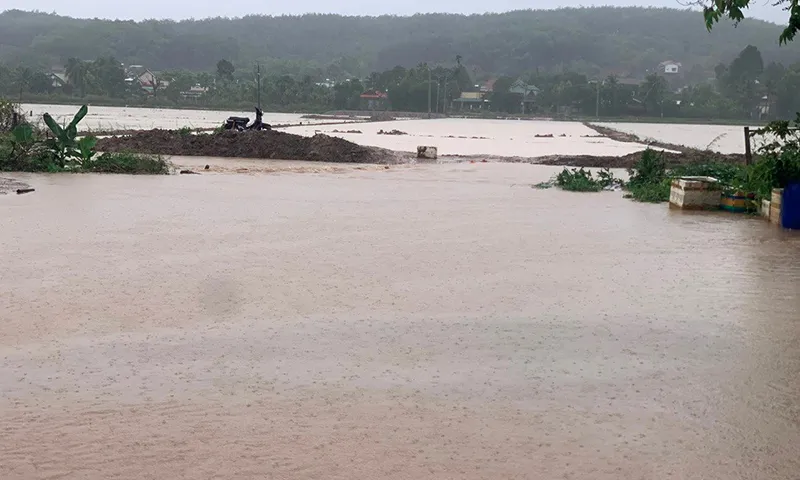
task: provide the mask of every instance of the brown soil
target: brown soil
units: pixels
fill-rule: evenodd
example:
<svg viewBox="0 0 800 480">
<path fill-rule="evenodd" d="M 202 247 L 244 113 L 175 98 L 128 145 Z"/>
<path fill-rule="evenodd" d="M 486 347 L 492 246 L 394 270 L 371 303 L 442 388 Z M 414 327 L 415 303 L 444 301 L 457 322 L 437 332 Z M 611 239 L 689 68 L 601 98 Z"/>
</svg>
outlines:
<svg viewBox="0 0 800 480">
<path fill-rule="evenodd" d="M 256 131 L 234 132 L 230 131 L 214 134 L 188 135 L 172 131 L 156 129 L 138 132 L 128 136 L 104 138 L 99 140 L 97 149 L 106 152 L 131 152 L 170 155 L 275 159 L 351 163 L 394 164 L 411 161 L 410 154 L 404 154 L 374 147 L 361 146 L 343 139 L 320 134 L 308 137 L 275 131 Z"/>
<path fill-rule="evenodd" d="M 641 151 L 620 157 L 596 156 L 581 155 L 577 156 L 554 156 L 535 159 L 535 163 L 549 165 L 583 167 L 630 168 L 634 166 L 642 157 Z M 682 153 L 662 152 L 668 166 L 692 164 L 724 163 L 745 164 L 745 156 L 740 154 L 722 154 L 710 152 L 689 151 Z"/>
<path fill-rule="evenodd" d="M 681 153 L 663 152 L 667 165 L 672 166 L 691 164 L 724 163 L 744 164 L 746 160 L 744 154 L 723 154 L 709 150 L 699 150 L 680 145 L 650 140 L 646 141 L 635 135 L 623 132 L 610 128 L 588 123 L 583 124 L 596 131 L 598 136 L 605 137 L 621 142 L 645 144 L 657 150 L 664 149 L 672 150 Z M 552 156 L 533 159 L 531 163 L 549 165 L 583 167 L 632 168 L 641 158 L 641 152 L 638 152 L 619 157 L 607 156 L 591 156 L 587 155 L 571 156 Z M 524 158 L 517 161 L 526 161 Z"/>
<path fill-rule="evenodd" d="M 643 139 L 635 135 L 610 128 L 586 122 L 583 122 L 585 126 L 597 132 L 599 137 L 606 137 L 619 142 L 647 144 L 653 147 L 672 150 L 681 152 L 685 152 L 689 150 L 706 153 L 712 153 L 714 152 L 694 149 L 681 145 L 661 142 L 651 139 Z"/>
</svg>

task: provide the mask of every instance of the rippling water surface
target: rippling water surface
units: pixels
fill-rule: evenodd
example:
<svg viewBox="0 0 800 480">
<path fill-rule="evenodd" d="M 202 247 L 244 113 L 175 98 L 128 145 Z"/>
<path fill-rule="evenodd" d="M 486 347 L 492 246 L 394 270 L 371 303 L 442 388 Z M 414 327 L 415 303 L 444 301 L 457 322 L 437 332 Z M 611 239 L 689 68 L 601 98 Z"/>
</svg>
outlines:
<svg viewBox="0 0 800 480">
<path fill-rule="evenodd" d="M 0 197 L 0 478 L 189 478 L 389 478 L 794 479 L 800 471 L 797 447 L 800 443 L 800 238 L 752 217 L 720 214 L 690 214 L 624 200 L 619 193 L 578 194 L 529 188 L 554 170 L 533 165 L 471 164 L 357 168 L 320 164 L 301 174 L 297 162 L 276 163 L 272 173 L 139 177 L 100 175 L 17 175 L 38 189 L 33 195 Z"/>
</svg>

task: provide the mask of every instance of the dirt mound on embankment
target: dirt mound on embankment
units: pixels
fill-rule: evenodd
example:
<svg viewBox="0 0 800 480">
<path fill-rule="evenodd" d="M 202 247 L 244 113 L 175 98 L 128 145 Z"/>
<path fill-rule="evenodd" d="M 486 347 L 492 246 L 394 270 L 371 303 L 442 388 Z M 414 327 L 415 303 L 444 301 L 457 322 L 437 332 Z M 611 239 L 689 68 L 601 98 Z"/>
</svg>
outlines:
<svg viewBox="0 0 800 480">
<path fill-rule="evenodd" d="M 594 156 L 582 155 L 545 157 L 536 159 L 533 163 L 548 165 L 579 167 L 632 168 L 642 158 L 642 151 L 620 157 L 606 156 Z M 745 164 L 745 156 L 740 154 L 723 154 L 712 152 L 706 152 L 691 150 L 681 153 L 661 152 L 668 166 L 673 166 L 695 164 L 723 163 L 732 164 Z"/>
<path fill-rule="evenodd" d="M 129 152 L 169 155 L 274 159 L 350 163 L 394 164 L 407 162 L 411 157 L 393 151 L 372 147 L 362 146 L 340 138 L 319 134 L 309 137 L 274 131 L 247 131 L 243 132 L 227 131 L 219 133 L 194 135 L 173 131 L 156 129 L 138 132 L 128 136 L 102 138 L 97 145 L 97 149 L 106 152 Z"/>
</svg>

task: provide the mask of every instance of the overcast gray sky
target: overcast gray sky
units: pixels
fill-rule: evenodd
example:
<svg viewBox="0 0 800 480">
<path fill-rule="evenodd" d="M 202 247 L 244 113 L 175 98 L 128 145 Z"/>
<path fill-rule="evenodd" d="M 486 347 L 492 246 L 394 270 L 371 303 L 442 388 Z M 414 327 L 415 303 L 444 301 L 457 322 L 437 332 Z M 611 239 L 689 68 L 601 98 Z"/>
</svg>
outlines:
<svg viewBox="0 0 800 480">
<path fill-rule="evenodd" d="M 613 5 L 618 6 L 663 6 L 677 8 L 684 8 L 680 0 L 582 0 L 575 2 L 564 0 L 496 0 L 492 1 L 460 0 L 407 0 L 392 2 L 369 0 L 348 0 L 337 2 L 318 0 L 299 0 L 263 2 L 256 0 L 133 0 L 124 1 L 104 0 L 81 0 L 75 1 L 53 0 L 0 0 L 0 9 L 37 10 L 78 17 L 94 17 L 120 19 L 169 18 L 175 19 L 198 18 L 217 16 L 241 16 L 249 14 L 296 14 L 312 12 L 357 15 L 401 14 L 406 15 L 422 12 L 478 13 L 489 11 L 504 11 L 531 8 L 555 8 L 565 6 Z M 770 5 L 775 0 L 753 0 L 750 14 L 754 17 L 777 22 L 786 22 L 786 15 L 781 9 Z"/>
</svg>

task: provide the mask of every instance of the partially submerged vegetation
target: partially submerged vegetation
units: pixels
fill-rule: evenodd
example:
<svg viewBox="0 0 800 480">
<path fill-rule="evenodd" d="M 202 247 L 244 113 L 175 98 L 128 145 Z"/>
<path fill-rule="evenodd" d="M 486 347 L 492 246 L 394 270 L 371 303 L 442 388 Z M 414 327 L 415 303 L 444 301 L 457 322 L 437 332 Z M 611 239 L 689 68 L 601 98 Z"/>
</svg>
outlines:
<svg viewBox="0 0 800 480">
<path fill-rule="evenodd" d="M 582 167 L 578 169 L 569 169 L 565 168 L 554 178 L 554 184 L 563 189 L 569 191 L 592 192 L 598 192 L 605 189 L 609 189 L 624 184 L 621 180 L 614 177 L 613 173 L 609 169 L 605 168 L 598 171 L 596 177 L 592 172 Z"/>
<path fill-rule="evenodd" d="M 773 122 L 753 135 L 771 136 L 773 141 L 760 148 L 755 162 L 751 165 L 715 162 L 688 164 L 669 164 L 670 155 L 649 148 L 643 152 L 635 165 L 628 169 L 629 179 L 625 182 L 617 178 L 606 168 L 594 174 L 583 168 L 566 168 L 549 182 L 534 186 L 538 188 L 556 186 L 569 191 L 595 192 L 620 186 L 629 192 L 625 196 L 638 201 L 656 203 L 669 201 L 671 184 L 674 179 L 693 176 L 712 177 L 719 181 L 724 191 L 731 193 L 744 193 L 752 197 L 755 202 L 770 198 L 772 189 L 786 187 L 789 183 L 800 181 L 800 114 L 794 122 L 783 121 Z"/>
<path fill-rule="evenodd" d="M 105 153 L 98 156 L 95 149 L 98 139 L 92 136 L 78 137 L 78 125 L 88 112 L 88 107 L 83 105 L 68 124 L 61 126 L 48 113 L 42 117 L 48 130 L 42 130 L 27 122 L 11 103 L 0 100 L 0 171 L 55 172 L 69 171 L 74 172 L 145 174 L 169 174 L 171 169 L 169 162 L 159 156 L 125 152 Z"/>
</svg>

